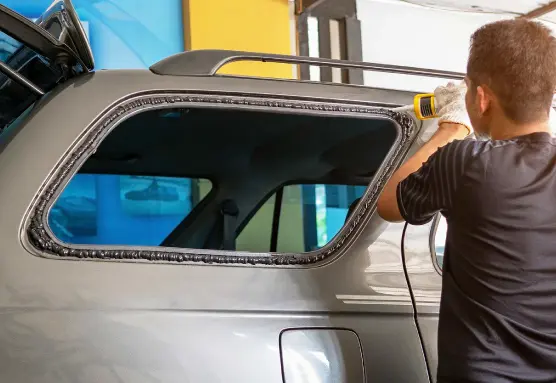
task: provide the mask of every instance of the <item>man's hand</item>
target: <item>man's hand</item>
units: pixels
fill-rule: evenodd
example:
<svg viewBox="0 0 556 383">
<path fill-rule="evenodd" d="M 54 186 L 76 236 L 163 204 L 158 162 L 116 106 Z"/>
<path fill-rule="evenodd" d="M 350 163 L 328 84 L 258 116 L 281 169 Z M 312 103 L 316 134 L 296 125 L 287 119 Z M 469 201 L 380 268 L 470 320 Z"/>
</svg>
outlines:
<svg viewBox="0 0 556 383">
<path fill-rule="evenodd" d="M 465 95 L 466 91 L 465 84 L 457 86 L 450 82 L 446 87 L 438 87 L 435 91 L 435 98 L 438 107 L 439 123 L 438 129 L 428 141 L 408 160 L 396 171 L 385 186 L 381 195 L 378 201 L 378 212 L 381 217 L 387 221 L 392 222 L 404 221 L 399 209 L 396 195 L 398 184 L 411 174 L 420 169 L 424 162 L 440 148 L 452 141 L 458 139 L 462 139 L 472 133 L 472 130 L 467 113 L 465 103 Z"/>
<path fill-rule="evenodd" d="M 473 133 L 472 127 L 466 107 L 465 101 L 465 97 L 467 90 L 466 83 L 463 81 L 457 85 L 451 82 L 444 86 L 437 87 L 434 92 L 437 111 L 437 115 L 439 116 L 438 122 L 439 126 L 446 123 L 460 124 L 466 127 L 469 134 Z"/>
</svg>

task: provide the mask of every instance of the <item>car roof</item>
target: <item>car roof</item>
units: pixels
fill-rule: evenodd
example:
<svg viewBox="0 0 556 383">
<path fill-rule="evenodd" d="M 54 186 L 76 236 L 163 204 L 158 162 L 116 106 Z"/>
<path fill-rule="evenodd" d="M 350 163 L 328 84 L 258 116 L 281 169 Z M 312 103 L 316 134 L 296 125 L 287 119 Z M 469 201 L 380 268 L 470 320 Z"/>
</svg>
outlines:
<svg viewBox="0 0 556 383">
<path fill-rule="evenodd" d="M 403 66 L 331 59 L 239 51 L 206 49 L 182 52 L 168 57 L 154 64 L 149 68 L 151 72 L 163 76 L 207 78 L 212 77 L 232 77 L 244 81 L 247 87 L 261 82 L 262 78 L 239 76 L 219 75 L 218 71 L 227 64 L 240 61 L 255 61 L 338 68 L 343 69 L 355 69 L 400 74 L 451 79 L 463 79 L 464 73 Z M 373 88 L 362 85 L 345 84 L 307 81 L 302 79 L 271 79 L 265 78 L 264 81 L 268 81 L 272 88 L 277 87 L 280 82 L 289 84 L 283 86 L 287 87 L 293 95 L 298 87 L 303 88 L 302 84 L 311 83 L 313 87 L 318 84 L 320 95 L 325 94 L 334 99 L 335 93 L 342 94 L 362 95 L 369 92 L 375 95 L 370 100 L 366 97 L 356 97 L 353 101 L 369 101 L 387 107 L 392 107 L 413 103 L 414 92 Z"/>
</svg>

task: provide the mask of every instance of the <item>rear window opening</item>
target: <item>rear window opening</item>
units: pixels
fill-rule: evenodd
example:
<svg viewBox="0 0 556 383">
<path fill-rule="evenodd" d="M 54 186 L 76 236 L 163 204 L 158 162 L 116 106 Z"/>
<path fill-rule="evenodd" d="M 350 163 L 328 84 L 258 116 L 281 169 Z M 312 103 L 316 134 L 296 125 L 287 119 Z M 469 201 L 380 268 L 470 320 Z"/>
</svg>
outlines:
<svg viewBox="0 0 556 383">
<path fill-rule="evenodd" d="M 326 116 L 278 113 L 238 109 L 184 108 L 152 110 L 137 114 L 122 122 L 102 141 L 94 154 L 88 158 L 50 208 L 48 219 L 50 229 L 59 240 L 68 244 L 88 245 L 161 246 L 184 248 L 240 251 L 262 253 L 299 253 L 317 250 L 331 241 L 348 220 L 348 211 L 352 212 L 396 140 L 397 130 L 392 121 L 376 117 Z"/>
</svg>

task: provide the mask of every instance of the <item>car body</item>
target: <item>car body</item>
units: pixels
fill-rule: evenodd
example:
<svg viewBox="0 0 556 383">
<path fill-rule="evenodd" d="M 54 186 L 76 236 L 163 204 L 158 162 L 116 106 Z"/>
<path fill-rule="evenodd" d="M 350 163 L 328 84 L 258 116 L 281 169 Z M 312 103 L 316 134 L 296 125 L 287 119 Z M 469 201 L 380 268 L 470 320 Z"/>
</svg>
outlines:
<svg viewBox="0 0 556 383">
<path fill-rule="evenodd" d="M 93 61 L 69 1 L 58 1 L 35 25 L 0 6 L 0 29 L 34 50 L 16 50 L 17 66 L 8 58 L 0 93 L 11 92 L 2 108 L 4 128 L 0 136 L 0 244 L 0 381 L 15 382 L 432 382 L 436 367 L 436 334 L 441 278 L 431 247 L 437 221 L 418 227 L 385 223 L 376 213 L 376 199 L 389 176 L 418 145 L 423 123 L 393 108 L 413 102 L 413 93 L 356 86 L 214 75 L 218 68 L 230 61 L 245 59 L 325 65 L 358 65 L 364 69 L 389 70 L 376 65 L 224 51 L 189 52 L 171 57 L 146 70 L 93 71 Z M 51 39 L 43 31 L 54 19 L 66 31 Z M 55 74 L 43 81 L 29 63 L 35 60 Z M 357 208 L 346 218 L 347 206 L 358 198 Z M 320 193 L 324 190 L 329 201 L 323 211 Z"/>
</svg>

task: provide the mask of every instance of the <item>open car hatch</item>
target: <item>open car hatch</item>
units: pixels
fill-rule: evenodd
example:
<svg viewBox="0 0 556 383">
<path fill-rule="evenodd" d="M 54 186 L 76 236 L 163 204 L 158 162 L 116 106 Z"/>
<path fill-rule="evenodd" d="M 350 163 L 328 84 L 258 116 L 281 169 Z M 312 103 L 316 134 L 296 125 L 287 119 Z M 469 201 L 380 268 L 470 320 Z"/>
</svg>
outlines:
<svg viewBox="0 0 556 383">
<path fill-rule="evenodd" d="M 0 30 L 3 34 L 2 38 L 11 48 L 2 54 L 2 59 L 0 63 L 0 131 L 9 124 L 38 99 L 59 84 L 84 73 L 90 72 L 94 67 L 93 55 L 84 30 L 70 0 L 55 0 L 48 9 L 34 22 L 4 6 L 0 4 Z"/>
<path fill-rule="evenodd" d="M 84 30 L 80 22 L 76 12 L 70 0 L 56 0 L 50 6 L 35 22 L 0 4 L 0 30 L 14 38 L 37 53 L 51 60 L 64 60 L 72 64 L 80 64 L 84 70 L 91 71 L 94 67 L 94 61 L 91 49 Z"/>
</svg>

